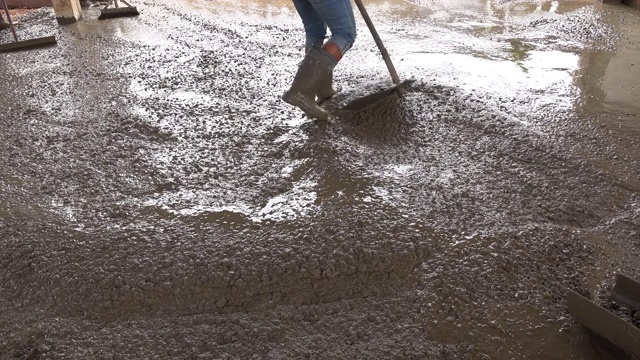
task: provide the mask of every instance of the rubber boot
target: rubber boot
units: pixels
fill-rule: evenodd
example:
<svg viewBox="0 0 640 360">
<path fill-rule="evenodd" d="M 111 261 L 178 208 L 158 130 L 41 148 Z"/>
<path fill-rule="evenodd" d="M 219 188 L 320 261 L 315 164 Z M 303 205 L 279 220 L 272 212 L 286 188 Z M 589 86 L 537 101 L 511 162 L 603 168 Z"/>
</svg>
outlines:
<svg viewBox="0 0 640 360">
<path fill-rule="evenodd" d="M 336 95 L 336 91 L 334 90 L 332 85 L 333 83 L 333 71 L 323 74 L 318 80 L 317 93 L 316 92 L 317 100 L 317 104 L 320 105 L 331 98 Z"/>
<path fill-rule="evenodd" d="M 2 30 L 10 28 L 10 24 L 4 20 L 4 18 L 1 13 L 0 16 L 0 30 Z"/>
<path fill-rule="evenodd" d="M 288 103 L 299 108 L 309 116 L 309 117 L 324 121 L 328 120 L 328 113 L 318 106 L 315 100 L 315 96 L 318 91 L 318 80 L 322 77 L 332 72 L 337 63 L 336 59 L 324 49 L 317 47 L 312 47 L 301 63 L 296 74 L 290 89 L 282 96 L 283 100 Z"/>
</svg>

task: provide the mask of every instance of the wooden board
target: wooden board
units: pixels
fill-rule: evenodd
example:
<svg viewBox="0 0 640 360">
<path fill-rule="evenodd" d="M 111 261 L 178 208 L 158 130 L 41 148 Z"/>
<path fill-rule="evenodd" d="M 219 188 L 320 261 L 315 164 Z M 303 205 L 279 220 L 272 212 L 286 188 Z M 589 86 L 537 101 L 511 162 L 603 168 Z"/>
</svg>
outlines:
<svg viewBox="0 0 640 360">
<path fill-rule="evenodd" d="M 640 359 L 640 329 L 628 322 L 620 318 L 613 313 L 587 299 L 576 292 L 570 291 L 567 298 L 569 311 L 574 318 L 628 354 L 632 356 Z"/>
<path fill-rule="evenodd" d="M 14 51 L 43 46 L 49 45 L 53 45 L 57 43 L 55 36 L 49 36 L 51 37 L 46 37 L 27 40 L 15 42 L 0 44 L 0 52 Z"/>
</svg>

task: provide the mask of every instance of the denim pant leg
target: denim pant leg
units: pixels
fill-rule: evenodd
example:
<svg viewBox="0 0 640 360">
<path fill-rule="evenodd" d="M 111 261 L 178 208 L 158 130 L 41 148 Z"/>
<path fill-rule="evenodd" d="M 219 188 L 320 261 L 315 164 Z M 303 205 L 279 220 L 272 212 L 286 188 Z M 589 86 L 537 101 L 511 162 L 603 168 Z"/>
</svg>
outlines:
<svg viewBox="0 0 640 360">
<path fill-rule="evenodd" d="M 356 37 L 356 25 L 351 0 L 308 0 L 315 10 L 317 14 L 321 17 L 328 26 L 332 34 L 330 41 L 337 45 L 343 56 L 352 46 Z"/>
<path fill-rule="evenodd" d="M 305 47 L 309 49 L 314 46 L 320 47 L 323 45 L 326 34 L 327 25 L 323 19 L 322 19 L 308 0 L 293 0 L 294 5 L 298 13 L 302 20 L 305 30 L 306 38 Z"/>
</svg>

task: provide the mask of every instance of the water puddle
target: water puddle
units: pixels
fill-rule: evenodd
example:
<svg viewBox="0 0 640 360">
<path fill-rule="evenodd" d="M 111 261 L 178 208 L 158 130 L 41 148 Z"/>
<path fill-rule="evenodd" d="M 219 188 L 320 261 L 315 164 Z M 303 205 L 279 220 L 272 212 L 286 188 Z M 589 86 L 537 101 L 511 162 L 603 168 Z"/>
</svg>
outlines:
<svg viewBox="0 0 640 360">
<path fill-rule="evenodd" d="M 582 67 L 579 72 L 578 85 L 581 89 L 580 108 L 584 111 L 591 113 L 604 112 L 613 115 L 607 118 L 614 124 L 623 126 L 626 130 L 640 131 L 640 86 L 637 81 L 640 77 L 640 51 L 626 49 L 618 52 L 598 51 L 587 51 L 582 54 L 581 59 Z"/>
</svg>

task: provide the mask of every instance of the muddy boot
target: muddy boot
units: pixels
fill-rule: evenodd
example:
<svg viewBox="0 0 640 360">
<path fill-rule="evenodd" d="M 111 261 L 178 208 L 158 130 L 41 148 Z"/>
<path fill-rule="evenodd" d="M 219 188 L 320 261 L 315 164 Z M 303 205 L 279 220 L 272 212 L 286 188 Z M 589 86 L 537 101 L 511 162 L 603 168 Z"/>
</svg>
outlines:
<svg viewBox="0 0 640 360">
<path fill-rule="evenodd" d="M 4 20 L 3 16 L 0 13 L 0 30 L 2 30 L 10 28 L 10 24 Z"/>
<path fill-rule="evenodd" d="M 318 79 L 317 90 L 317 104 L 320 105 L 326 101 L 332 98 L 336 93 L 332 86 L 333 82 L 333 71 L 324 74 Z"/>
<path fill-rule="evenodd" d="M 299 67 L 291 87 L 282 97 L 284 101 L 299 108 L 310 117 L 325 121 L 328 119 L 328 113 L 318 106 L 315 100 L 315 95 L 318 91 L 318 80 L 322 77 L 332 72 L 337 63 L 335 57 L 322 48 L 317 47 L 313 47 L 306 55 Z"/>
</svg>

